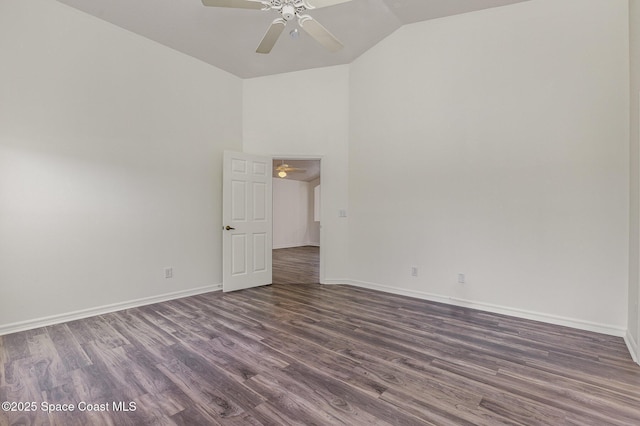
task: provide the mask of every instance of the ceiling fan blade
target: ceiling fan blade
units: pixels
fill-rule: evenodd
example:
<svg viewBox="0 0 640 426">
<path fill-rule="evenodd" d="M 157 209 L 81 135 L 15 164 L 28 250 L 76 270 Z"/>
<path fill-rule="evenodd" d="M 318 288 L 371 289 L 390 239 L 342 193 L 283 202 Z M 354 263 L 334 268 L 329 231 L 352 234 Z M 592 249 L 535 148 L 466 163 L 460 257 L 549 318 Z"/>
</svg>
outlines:
<svg viewBox="0 0 640 426">
<path fill-rule="evenodd" d="M 338 4 L 345 3 L 350 1 L 352 0 L 304 0 L 303 3 L 304 3 L 306 8 L 309 9 L 313 9 L 326 7 L 331 6 Z"/>
<path fill-rule="evenodd" d="M 313 38 L 319 43 L 330 51 L 335 52 L 343 48 L 343 44 L 324 27 L 314 19 L 307 15 L 302 15 L 299 20 L 299 25 Z"/>
<path fill-rule="evenodd" d="M 266 33 L 256 51 L 257 53 L 266 54 L 270 53 L 273 47 L 286 26 L 286 22 L 283 18 L 279 18 L 274 20 L 269 28 Z"/>
<path fill-rule="evenodd" d="M 218 7 L 236 8 L 245 9 L 253 9 L 260 10 L 264 8 L 265 6 L 261 1 L 257 0 L 202 0 L 203 6 Z"/>
<path fill-rule="evenodd" d="M 292 167 L 287 164 L 282 163 L 284 164 L 278 165 L 275 169 L 276 171 L 295 172 L 306 172 L 306 169 L 304 169 L 296 167 Z"/>
</svg>

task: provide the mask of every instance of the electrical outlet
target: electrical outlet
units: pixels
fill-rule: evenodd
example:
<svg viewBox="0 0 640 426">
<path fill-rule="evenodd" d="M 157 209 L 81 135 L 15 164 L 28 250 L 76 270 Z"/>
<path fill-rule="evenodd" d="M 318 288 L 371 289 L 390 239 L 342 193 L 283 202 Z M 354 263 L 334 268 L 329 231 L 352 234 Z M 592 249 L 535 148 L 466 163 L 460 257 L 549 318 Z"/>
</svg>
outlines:
<svg viewBox="0 0 640 426">
<path fill-rule="evenodd" d="M 461 273 L 459 273 L 458 276 L 458 283 L 464 284 L 465 282 L 465 274 Z"/>
<path fill-rule="evenodd" d="M 173 278 L 173 268 L 171 267 L 167 267 L 169 268 L 165 268 L 165 278 L 168 279 Z"/>
<path fill-rule="evenodd" d="M 414 266 L 412 267 L 411 268 L 411 276 L 416 277 L 418 276 L 418 268 Z"/>
</svg>

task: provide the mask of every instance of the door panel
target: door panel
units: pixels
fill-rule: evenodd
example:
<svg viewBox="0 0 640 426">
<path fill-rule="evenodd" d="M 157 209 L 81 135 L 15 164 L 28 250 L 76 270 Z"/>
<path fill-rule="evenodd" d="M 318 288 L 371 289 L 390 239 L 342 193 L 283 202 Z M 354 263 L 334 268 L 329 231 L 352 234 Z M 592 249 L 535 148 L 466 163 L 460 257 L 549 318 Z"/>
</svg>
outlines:
<svg viewBox="0 0 640 426">
<path fill-rule="evenodd" d="M 254 265 L 253 272 L 264 272 L 266 269 L 268 264 L 267 259 L 267 254 L 271 257 L 271 251 L 267 245 L 267 238 L 266 234 L 254 234 L 254 239 L 253 244 L 254 252 L 253 257 L 254 261 Z"/>
<path fill-rule="evenodd" d="M 235 152 L 224 152 L 223 201 L 223 291 L 232 291 L 272 283 L 272 162 L 270 158 Z"/>
<path fill-rule="evenodd" d="M 246 251 L 247 253 L 246 235 L 231 235 L 232 253 L 232 265 L 231 276 L 234 277 L 246 274 L 247 272 L 247 263 L 246 265 L 247 258 Z"/>
<path fill-rule="evenodd" d="M 234 222 L 242 222 L 246 220 L 246 182 L 238 181 L 231 181 L 232 201 L 232 215 L 231 217 Z"/>
</svg>

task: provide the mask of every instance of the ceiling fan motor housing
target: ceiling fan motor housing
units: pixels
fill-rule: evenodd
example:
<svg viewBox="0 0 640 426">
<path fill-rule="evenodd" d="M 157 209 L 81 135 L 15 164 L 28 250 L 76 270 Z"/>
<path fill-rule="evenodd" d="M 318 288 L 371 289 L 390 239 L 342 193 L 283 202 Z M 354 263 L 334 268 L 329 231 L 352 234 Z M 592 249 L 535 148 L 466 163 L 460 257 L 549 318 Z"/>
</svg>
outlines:
<svg viewBox="0 0 640 426">
<path fill-rule="evenodd" d="M 281 14 L 284 19 L 288 21 L 294 18 L 295 16 L 296 11 L 295 7 L 291 4 L 286 4 L 284 5 L 283 5 L 281 10 Z"/>
</svg>

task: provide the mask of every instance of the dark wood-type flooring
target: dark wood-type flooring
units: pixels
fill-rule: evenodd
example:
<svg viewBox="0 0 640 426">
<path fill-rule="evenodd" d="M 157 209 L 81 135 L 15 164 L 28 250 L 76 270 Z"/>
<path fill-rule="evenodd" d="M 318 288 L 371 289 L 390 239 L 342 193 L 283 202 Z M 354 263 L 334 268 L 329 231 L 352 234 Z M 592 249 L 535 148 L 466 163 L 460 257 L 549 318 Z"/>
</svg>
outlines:
<svg viewBox="0 0 640 426">
<path fill-rule="evenodd" d="M 342 285 L 274 285 L 231 293 L 216 292 L 127 310 L 0 337 L 0 401 L 36 402 L 38 409 L 27 413 L 0 412 L 0 425 L 282 425 L 286 424 L 319 425 L 496 425 L 640 425 L 640 367 L 632 362 L 623 339 Z M 45 413 L 40 403 L 76 403 L 76 412 Z M 108 404 L 109 411 L 77 411 L 79 403 Z M 135 403 L 135 411 L 115 412 L 113 403 Z"/>
<path fill-rule="evenodd" d="M 273 262 L 273 283 L 280 284 L 298 284 L 319 283 L 319 247 L 311 246 L 298 247 L 273 250 L 272 260 Z"/>
</svg>

